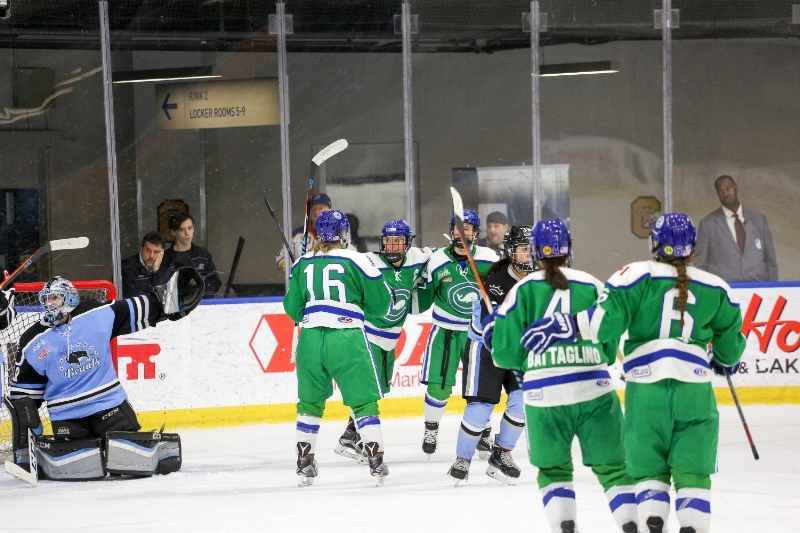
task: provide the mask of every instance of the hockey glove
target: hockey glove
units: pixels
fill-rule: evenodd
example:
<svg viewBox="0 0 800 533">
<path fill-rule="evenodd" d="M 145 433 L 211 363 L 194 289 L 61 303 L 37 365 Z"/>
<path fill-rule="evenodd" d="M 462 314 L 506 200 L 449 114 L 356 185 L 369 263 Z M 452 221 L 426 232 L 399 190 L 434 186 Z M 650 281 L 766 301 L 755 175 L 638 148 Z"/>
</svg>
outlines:
<svg viewBox="0 0 800 533">
<path fill-rule="evenodd" d="M 577 340 L 575 323 L 571 315 L 564 313 L 555 313 L 554 315 L 531 323 L 529 327 L 524 330 L 520 341 L 523 347 L 536 354 L 544 353 L 553 343 L 558 342 L 573 343 Z"/>
<path fill-rule="evenodd" d="M 732 366 L 727 366 L 723 365 L 716 360 L 712 357 L 709 363 L 710 366 L 716 375 L 724 376 L 727 369 L 728 374 L 732 375 L 738 372 L 742 362 L 737 363 Z"/>
<path fill-rule="evenodd" d="M 191 267 L 179 267 L 171 276 L 167 284 L 155 286 L 153 291 L 161 303 L 163 315 L 170 320 L 174 321 L 179 320 L 188 314 L 198 306 L 205 292 L 205 284 L 197 270 Z"/>
</svg>

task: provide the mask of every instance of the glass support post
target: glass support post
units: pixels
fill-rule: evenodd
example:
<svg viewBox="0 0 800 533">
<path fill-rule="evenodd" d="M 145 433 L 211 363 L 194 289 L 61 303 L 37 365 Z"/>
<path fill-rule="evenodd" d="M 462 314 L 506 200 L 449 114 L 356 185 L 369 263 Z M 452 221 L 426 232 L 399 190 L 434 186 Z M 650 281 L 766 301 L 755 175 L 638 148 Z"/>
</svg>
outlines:
<svg viewBox="0 0 800 533">
<path fill-rule="evenodd" d="M 290 166 L 289 133 L 289 104 L 287 67 L 286 44 L 287 27 L 285 9 L 285 3 L 279 1 L 276 5 L 277 11 L 277 44 L 279 75 L 280 132 L 281 140 L 282 195 L 283 213 L 283 226 L 287 239 L 291 239 L 292 235 L 291 189 Z M 286 292 L 289 287 L 289 277 L 291 269 L 291 261 L 287 255 L 284 263 L 285 285 Z"/>
<path fill-rule="evenodd" d="M 664 165 L 664 199 L 662 212 L 671 212 L 673 208 L 673 192 L 672 188 L 673 168 L 672 108 L 672 65 L 671 49 L 672 15 L 671 0 L 662 0 L 661 21 L 662 30 L 663 66 L 663 119 Z"/>
<path fill-rule="evenodd" d="M 417 215 L 415 177 L 415 166 L 413 132 L 412 74 L 411 41 L 411 21 L 410 6 L 409 2 L 403 2 L 401 15 L 402 27 L 403 84 L 404 124 L 405 176 L 406 193 L 407 195 L 406 218 L 413 231 L 419 232 L 420 229 L 417 225 Z"/>
<path fill-rule="evenodd" d="M 530 3 L 531 63 L 532 100 L 532 185 L 533 219 L 531 223 L 535 224 L 541 217 L 541 155 L 540 122 L 539 65 L 539 46 L 540 24 L 539 1 L 535 0 Z"/>
</svg>

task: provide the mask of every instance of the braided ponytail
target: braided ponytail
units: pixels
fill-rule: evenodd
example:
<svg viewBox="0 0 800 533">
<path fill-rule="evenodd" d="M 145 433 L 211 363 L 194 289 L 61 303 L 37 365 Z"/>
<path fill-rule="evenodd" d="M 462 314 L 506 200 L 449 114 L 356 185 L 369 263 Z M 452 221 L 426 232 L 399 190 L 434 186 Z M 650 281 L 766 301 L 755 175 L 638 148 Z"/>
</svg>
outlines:
<svg viewBox="0 0 800 533">
<path fill-rule="evenodd" d="M 680 326 L 681 330 L 684 325 L 684 315 L 688 298 L 688 284 L 690 280 L 686 268 L 690 258 L 677 258 L 665 261 L 676 267 L 678 275 L 677 276 L 675 286 L 679 292 L 677 300 L 677 310 L 681 313 Z"/>
<path fill-rule="evenodd" d="M 568 280 L 560 268 L 561 267 L 566 265 L 568 257 L 566 256 L 556 256 L 558 257 L 544 258 L 537 260 L 545 274 L 545 280 L 554 290 L 567 290 L 569 286 Z"/>
</svg>

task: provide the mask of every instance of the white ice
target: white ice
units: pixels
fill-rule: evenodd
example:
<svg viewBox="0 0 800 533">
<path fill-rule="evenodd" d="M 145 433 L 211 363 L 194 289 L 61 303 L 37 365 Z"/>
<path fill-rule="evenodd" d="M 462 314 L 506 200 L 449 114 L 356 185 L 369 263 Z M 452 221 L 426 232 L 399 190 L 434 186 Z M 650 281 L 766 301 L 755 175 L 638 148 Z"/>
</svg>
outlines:
<svg viewBox="0 0 800 533">
<path fill-rule="evenodd" d="M 294 424 L 286 423 L 201 430 L 187 429 L 180 431 L 185 451 L 182 471 L 163 477 L 72 483 L 43 481 L 36 489 L 3 473 L 0 477 L 0 531 L 51 532 L 183 531 L 200 532 L 296 531 L 309 532 L 425 532 L 444 533 L 452 531 L 499 532 L 523 531 L 549 533 L 536 482 L 536 469 L 528 463 L 524 438 L 514 455 L 523 472 L 518 486 L 505 486 L 485 475 L 485 461 L 474 458 L 468 483 L 454 488 L 445 474 L 454 457 L 459 418 L 452 415 L 443 419 L 440 448 L 429 462 L 421 451 L 422 419 L 384 419 L 383 425 L 390 475 L 382 488 L 375 487 L 367 468 L 331 452 L 345 424 L 341 421 L 323 422 L 317 451 L 320 473 L 313 487 L 298 488 L 294 468 Z M 800 442 L 800 406 L 746 406 L 746 413 L 761 459 L 754 461 L 734 407 L 721 407 L 721 430 L 719 450 L 719 473 L 712 477 L 713 532 L 794 532 L 800 529 L 800 463 L 797 449 Z M 602 491 L 588 468 L 577 466 L 576 481 L 580 530 L 584 533 L 616 532 Z M 674 533 L 680 529 L 672 516 L 669 528 Z M 574 454 L 576 464 L 581 464 L 577 445 Z"/>
</svg>

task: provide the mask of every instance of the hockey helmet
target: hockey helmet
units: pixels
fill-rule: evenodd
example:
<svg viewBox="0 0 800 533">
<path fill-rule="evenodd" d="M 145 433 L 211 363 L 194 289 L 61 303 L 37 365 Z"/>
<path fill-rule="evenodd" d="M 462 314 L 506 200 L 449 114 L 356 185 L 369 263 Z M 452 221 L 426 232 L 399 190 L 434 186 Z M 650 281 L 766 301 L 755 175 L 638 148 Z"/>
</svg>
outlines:
<svg viewBox="0 0 800 533">
<path fill-rule="evenodd" d="M 666 258 L 683 258 L 691 256 L 694 251 L 697 233 L 694 225 L 688 215 L 681 213 L 668 213 L 660 216 L 652 226 L 650 237 L 650 250 L 655 260 Z"/>
<path fill-rule="evenodd" d="M 340 210 L 328 210 L 322 212 L 318 217 L 315 223 L 315 230 L 317 235 L 322 242 L 340 242 L 346 246 L 350 241 L 350 230 L 349 223 L 345 215 Z"/>
<path fill-rule="evenodd" d="M 468 209 L 464 209 L 463 214 L 463 223 L 472 225 L 473 232 L 473 236 L 469 243 L 470 248 L 474 243 L 481 228 L 481 219 L 475 211 Z M 455 234 L 456 217 L 454 214 L 451 218 L 449 227 L 451 239 L 454 245 L 458 245 L 460 241 Z"/>
<path fill-rule="evenodd" d="M 571 263 L 571 255 L 572 249 L 571 234 L 564 223 L 561 219 L 542 220 L 538 221 L 532 230 L 530 240 L 532 260 L 539 260 L 549 258 L 565 256 L 568 257 L 568 264 Z"/>
<path fill-rule="evenodd" d="M 381 231 L 380 248 L 380 254 L 384 256 L 388 262 L 395 263 L 402 260 L 410 247 L 414 235 L 405 220 L 389 220 L 383 227 Z M 391 253 L 387 252 L 385 238 L 394 236 L 403 237 L 405 242 L 405 247 L 402 253 Z"/>
<path fill-rule="evenodd" d="M 530 248 L 531 226 L 519 225 L 521 226 L 513 226 L 507 230 L 504 236 L 502 244 L 502 257 L 509 259 L 515 267 L 525 272 L 531 272 L 535 270 L 533 264 L 530 259 Z M 528 257 L 523 260 L 519 258 L 520 253 L 527 253 Z M 522 246 L 523 250 L 518 249 Z"/>
<path fill-rule="evenodd" d="M 60 277 L 56 277 L 45 284 L 43 288 L 38 294 L 38 299 L 44 310 L 44 314 L 41 320 L 43 324 L 52 327 L 57 325 L 72 311 L 78 306 L 80 299 L 79 294 L 77 290 L 70 281 Z"/>
</svg>

